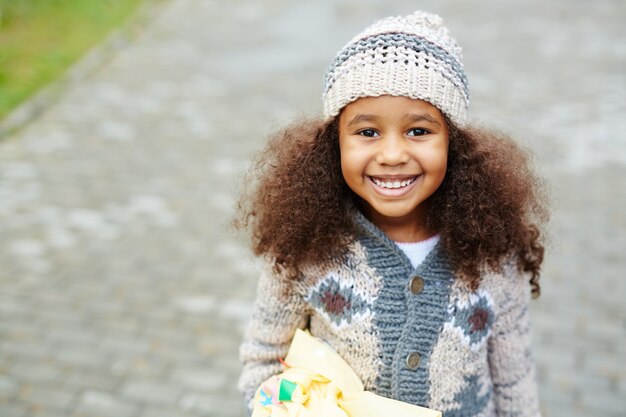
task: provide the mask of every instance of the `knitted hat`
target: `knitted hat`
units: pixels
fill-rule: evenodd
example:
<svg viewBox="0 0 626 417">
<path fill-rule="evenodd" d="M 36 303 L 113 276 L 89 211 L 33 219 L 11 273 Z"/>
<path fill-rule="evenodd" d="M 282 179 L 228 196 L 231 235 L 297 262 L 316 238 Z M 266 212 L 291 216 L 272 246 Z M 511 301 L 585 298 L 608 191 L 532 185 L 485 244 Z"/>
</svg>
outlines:
<svg viewBox="0 0 626 417">
<path fill-rule="evenodd" d="M 325 76 L 325 86 L 323 95 L 324 115 L 327 119 L 336 116 L 344 106 L 362 97 L 372 97 L 384 95 L 402 96 L 428 101 L 449 117 L 457 125 L 464 125 L 469 102 L 469 89 L 463 66 L 461 49 L 443 25 L 443 20 L 437 15 L 419 11 L 404 17 L 389 17 L 376 22 L 354 38 L 339 52 L 329 67 Z"/>
</svg>

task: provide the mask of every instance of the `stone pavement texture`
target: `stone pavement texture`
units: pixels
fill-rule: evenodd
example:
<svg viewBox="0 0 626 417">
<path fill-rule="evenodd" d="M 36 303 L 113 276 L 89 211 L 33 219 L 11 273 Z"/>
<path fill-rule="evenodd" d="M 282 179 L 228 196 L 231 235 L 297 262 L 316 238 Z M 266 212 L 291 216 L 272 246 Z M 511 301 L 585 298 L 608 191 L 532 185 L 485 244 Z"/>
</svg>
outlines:
<svg viewBox="0 0 626 417">
<path fill-rule="evenodd" d="M 268 132 L 300 114 L 319 114 L 322 74 L 333 55 L 351 36 L 378 17 L 424 8 L 441 14 L 463 47 L 473 96 L 472 113 L 475 119 L 507 130 L 534 151 L 553 195 L 554 211 L 541 298 L 533 303 L 534 341 L 544 416 L 626 415 L 626 210 L 626 3 L 619 1 L 391 1 L 355 0 L 296 2 L 283 0 L 222 2 L 206 0 L 171 0 L 162 7 L 136 40 L 88 78 L 68 88 L 61 100 L 28 126 L 0 143 L 0 417 L 100 416 L 105 417 L 245 416 L 244 405 L 234 385 L 239 372 L 237 349 L 255 290 L 256 265 L 246 249 L 226 227 L 232 212 L 237 182 L 250 154 L 261 147 Z"/>
</svg>

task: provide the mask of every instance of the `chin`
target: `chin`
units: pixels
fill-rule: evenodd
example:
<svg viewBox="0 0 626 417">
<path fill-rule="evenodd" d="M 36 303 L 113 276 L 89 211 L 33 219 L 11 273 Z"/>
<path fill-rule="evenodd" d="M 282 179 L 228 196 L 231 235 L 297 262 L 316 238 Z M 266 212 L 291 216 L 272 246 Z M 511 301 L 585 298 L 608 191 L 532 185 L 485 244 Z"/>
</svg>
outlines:
<svg viewBox="0 0 626 417">
<path fill-rule="evenodd" d="M 400 218 L 405 217 L 410 215 L 415 211 L 415 207 L 388 207 L 382 206 L 384 207 L 373 207 L 374 211 L 375 211 L 380 215 L 391 218 Z"/>
</svg>

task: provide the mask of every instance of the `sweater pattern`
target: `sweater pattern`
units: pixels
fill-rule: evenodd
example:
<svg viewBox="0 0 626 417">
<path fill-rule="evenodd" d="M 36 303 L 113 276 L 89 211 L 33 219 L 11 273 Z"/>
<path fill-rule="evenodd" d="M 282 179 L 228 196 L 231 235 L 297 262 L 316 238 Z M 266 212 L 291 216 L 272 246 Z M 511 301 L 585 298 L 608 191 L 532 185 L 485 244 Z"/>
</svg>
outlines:
<svg viewBox="0 0 626 417">
<path fill-rule="evenodd" d="M 354 321 L 358 321 L 371 314 L 371 305 L 355 290 L 354 286 L 349 283 L 342 282 L 335 274 L 329 274 L 325 279 L 321 280 L 319 284 L 312 288 L 304 298 L 337 329 L 350 324 Z"/>
<path fill-rule="evenodd" d="M 399 247 L 360 213 L 355 212 L 357 231 L 344 256 L 321 265 L 313 265 L 303 271 L 300 280 L 291 281 L 271 272 L 263 274 L 259 282 L 255 309 L 239 352 L 244 366 L 239 385 L 250 407 L 253 395 L 263 381 L 281 371 L 280 359 L 284 358 L 297 328 L 308 328 L 312 334 L 326 341 L 353 369 L 363 383 L 365 389 L 386 397 L 443 411 L 446 416 L 494 417 L 500 415 L 535 417 L 539 414 L 533 362 L 530 351 L 528 302 L 530 297 L 528 278 L 520 274 L 513 261 L 505 263 L 501 272 L 483 271 L 479 288 L 473 292 L 462 280 L 456 279 L 442 244 L 438 244 L 416 269 Z"/>
</svg>

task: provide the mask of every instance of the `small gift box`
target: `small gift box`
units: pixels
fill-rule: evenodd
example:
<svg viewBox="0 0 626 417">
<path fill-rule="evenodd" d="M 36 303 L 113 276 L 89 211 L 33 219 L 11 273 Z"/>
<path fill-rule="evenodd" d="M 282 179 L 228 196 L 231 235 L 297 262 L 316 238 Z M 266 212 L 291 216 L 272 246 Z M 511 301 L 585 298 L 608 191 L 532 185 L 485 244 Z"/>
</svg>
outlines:
<svg viewBox="0 0 626 417">
<path fill-rule="evenodd" d="M 311 336 L 308 332 L 297 330 L 285 361 L 286 368 L 284 372 L 265 381 L 256 392 L 252 417 L 378 417 L 386 415 L 397 417 L 441 417 L 441 412 L 386 398 L 364 390 L 362 383 L 350 367 L 330 346 Z"/>
</svg>

